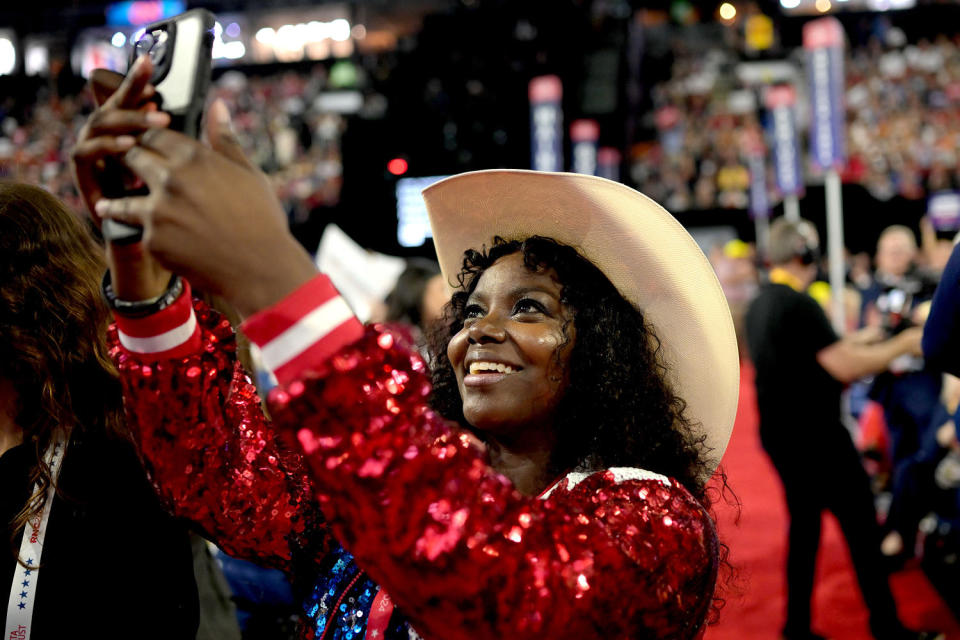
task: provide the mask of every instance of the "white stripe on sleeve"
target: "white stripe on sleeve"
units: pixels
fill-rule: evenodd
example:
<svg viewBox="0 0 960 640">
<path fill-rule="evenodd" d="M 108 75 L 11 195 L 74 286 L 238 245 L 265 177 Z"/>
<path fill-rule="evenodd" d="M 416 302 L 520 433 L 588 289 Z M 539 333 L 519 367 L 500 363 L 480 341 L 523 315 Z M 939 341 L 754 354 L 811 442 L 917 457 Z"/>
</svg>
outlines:
<svg viewBox="0 0 960 640">
<path fill-rule="evenodd" d="M 197 327 L 197 320 L 192 308 L 189 318 L 180 326 L 158 335 L 150 337 L 136 337 L 130 336 L 121 331 L 118 331 L 119 340 L 126 349 L 132 352 L 146 354 L 160 353 L 180 346 L 188 341 L 194 333 Z"/>
<path fill-rule="evenodd" d="M 261 353 L 265 366 L 274 371 L 295 358 L 346 321 L 354 317 L 353 312 L 342 297 L 337 296 L 313 310 L 271 341 L 261 347 Z"/>
</svg>

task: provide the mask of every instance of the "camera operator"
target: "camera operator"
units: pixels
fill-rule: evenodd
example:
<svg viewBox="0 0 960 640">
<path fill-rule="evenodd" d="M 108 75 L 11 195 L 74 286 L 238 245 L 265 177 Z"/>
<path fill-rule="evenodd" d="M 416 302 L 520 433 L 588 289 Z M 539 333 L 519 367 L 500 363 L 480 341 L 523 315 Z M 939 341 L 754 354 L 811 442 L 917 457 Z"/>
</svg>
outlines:
<svg viewBox="0 0 960 640">
<path fill-rule="evenodd" d="M 879 640 L 934 637 L 905 629 L 896 616 L 896 608 L 886 579 L 879 547 L 880 537 L 870 484 L 858 454 L 840 418 L 842 385 L 885 369 L 897 356 L 920 352 L 921 329 L 912 326 L 885 340 L 867 345 L 854 337 L 837 338 L 820 305 L 804 292 L 815 277 L 818 244 L 813 226 L 805 221 L 793 222 L 780 218 L 771 225 L 768 253 L 772 267 L 769 283 L 763 285 L 747 312 L 746 327 L 750 353 L 755 365 L 761 441 L 782 480 L 790 518 L 787 567 L 788 599 L 784 638 L 820 638 L 810 629 L 812 592 L 816 552 L 819 545 L 820 513 L 827 508 L 837 517 L 848 544 L 863 596 L 870 612 L 870 628 Z"/>
<path fill-rule="evenodd" d="M 905 226 L 895 225 L 885 229 L 878 240 L 876 256 L 876 272 L 874 285 L 865 294 L 864 315 L 868 325 L 880 327 L 887 336 L 895 335 L 907 328 L 922 323 L 921 318 L 936 288 L 936 278 L 917 266 L 918 249 L 913 232 Z M 877 375 L 868 395 L 882 406 L 891 444 L 892 477 L 898 477 L 926 439 L 938 404 L 942 383 L 940 374 L 926 367 L 921 354 L 905 354 L 891 363 L 887 370 Z M 907 559 L 918 522 L 904 520 L 898 515 L 906 512 L 896 504 L 904 498 L 895 490 L 885 528 L 890 532 L 900 532 L 896 535 L 888 535 L 883 548 L 885 555 Z"/>
</svg>

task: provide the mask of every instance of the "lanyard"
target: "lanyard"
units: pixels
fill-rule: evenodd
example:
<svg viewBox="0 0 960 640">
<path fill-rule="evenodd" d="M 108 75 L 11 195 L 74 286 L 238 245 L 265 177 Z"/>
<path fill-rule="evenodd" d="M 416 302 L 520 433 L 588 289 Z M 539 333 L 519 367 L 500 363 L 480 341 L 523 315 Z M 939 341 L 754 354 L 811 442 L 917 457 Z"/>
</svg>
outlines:
<svg viewBox="0 0 960 640">
<path fill-rule="evenodd" d="M 9 597 L 3 640 L 30 640 L 32 619 L 39 574 L 39 566 L 61 462 L 64 450 L 64 442 L 56 441 L 48 449 L 45 455 L 45 461 L 50 471 L 51 480 L 47 489 L 45 502 L 40 516 L 32 520 L 25 525 L 18 557 L 26 564 L 26 569 L 18 562 L 15 569 Z M 34 494 L 39 491 L 39 482 L 34 490 Z"/>
<path fill-rule="evenodd" d="M 385 590 L 381 588 L 374 599 L 371 606 L 365 638 L 375 640 L 383 638 L 388 626 L 394 609 L 394 605 L 390 597 Z"/>
</svg>

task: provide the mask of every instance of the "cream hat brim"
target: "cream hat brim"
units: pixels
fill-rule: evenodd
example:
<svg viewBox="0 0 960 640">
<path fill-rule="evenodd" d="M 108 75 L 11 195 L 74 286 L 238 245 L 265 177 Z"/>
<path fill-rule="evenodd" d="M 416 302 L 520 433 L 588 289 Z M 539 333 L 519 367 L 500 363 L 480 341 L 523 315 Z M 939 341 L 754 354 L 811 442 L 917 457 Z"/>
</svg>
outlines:
<svg viewBox="0 0 960 640">
<path fill-rule="evenodd" d="M 730 437 L 738 404 L 739 364 L 737 344 L 730 310 L 711 265 L 692 237 L 669 212 L 644 195 L 617 182 L 587 175 L 516 170 L 488 170 L 459 174 L 433 184 L 423 191 L 440 266 L 447 281 L 453 285 L 461 269 L 465 250 L 490 247 L 495 236 L 511 240 L 537 235 L 546 236 L 573 247 L 600 268 L 622 295 L 640 308 L 660 339 L 670 382 L 675 392 L 686 402 L 686 416 L 705 432 L 712 468 L 719 462 Z"/>
</svg>

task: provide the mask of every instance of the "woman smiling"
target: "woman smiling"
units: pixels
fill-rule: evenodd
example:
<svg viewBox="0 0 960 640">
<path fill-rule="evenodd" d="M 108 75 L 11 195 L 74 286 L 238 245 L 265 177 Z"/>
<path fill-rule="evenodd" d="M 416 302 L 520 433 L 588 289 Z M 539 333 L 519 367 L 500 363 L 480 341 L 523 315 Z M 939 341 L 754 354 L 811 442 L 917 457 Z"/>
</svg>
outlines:
<svg viewBox="0 0 960 640">
<path fill-rule="evenodd" d="M 729 312 L 709 264 L 690 237 L 663 209 L 627 187 L 594 177 L 517 171 L 474 172 L 441 181 L 424 192 L 443 274 L 460 284 L 448 310 L 448 328 L 433 354 L 433 385 L 422 359 L 382 326 L 363 327 L 285 228 L 270 190 L 237 151 L 221 104 L 211 111 L 213 150 L 168 130 L 149 130 L 123 160 L 150 186 L 150 197 L 95 202 L 98 215 L 145 226 L 148 255 L 179 276 L 155 269 L 152 281 L 121 260 L 110 265 L 115 278 L 139 283 L 118 306 L 118 359 L 128 406 L 153 483 L 175 513 L 193 519 L 226 550 L 286 568 L 303 596 L 308 635 L 324 638 L 692 638 L 700 633 L 711 605 L 718 563 L 718 539 L 704 505 L 704 486 L 728 440 L 737 398 L 737 353 Z M 231 328 L 201 303 L 190 303 L 188 281 L 225 296 L 248 317 L 242 327 L 282 383 L 270 396 L 272 425 L 263 420 L 250 383 L 235 368 Z M 139 317 L 122 314 L 140 299 L 163 297 L 169 281 L 174 292 Z"/>
</svg>

